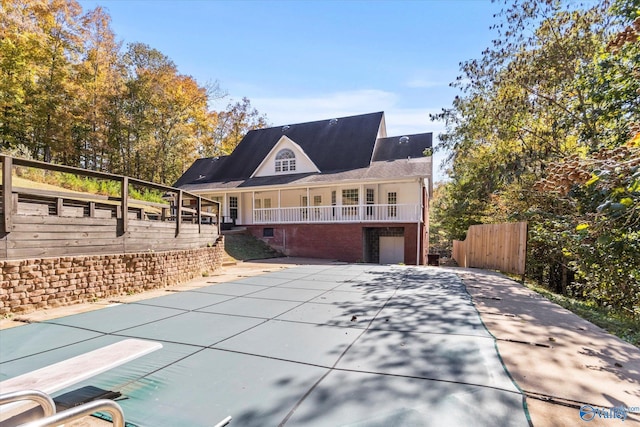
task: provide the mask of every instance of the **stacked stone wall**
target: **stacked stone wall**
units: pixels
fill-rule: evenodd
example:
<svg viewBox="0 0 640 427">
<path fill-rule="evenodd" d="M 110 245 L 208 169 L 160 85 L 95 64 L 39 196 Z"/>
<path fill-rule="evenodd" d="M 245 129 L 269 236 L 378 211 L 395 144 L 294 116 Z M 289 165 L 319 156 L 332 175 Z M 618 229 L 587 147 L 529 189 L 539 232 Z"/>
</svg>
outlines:
<svg viewBox="0 0 640 427">
<path fill-rule="evenodd" d="M 10 313 L 25 313 L 36 310 L 92 301 L 113 296 L 140 292 L 146 290 L 178 284 L 217 270 L 222 266 L 224 251 L 224 240 L 222 235 L 213 246 L 204 248 L 185 250 L 105 255 L 53 257 L 49 258 L 0 261 L 0 315 L 6 315 Z"/>
</svg>

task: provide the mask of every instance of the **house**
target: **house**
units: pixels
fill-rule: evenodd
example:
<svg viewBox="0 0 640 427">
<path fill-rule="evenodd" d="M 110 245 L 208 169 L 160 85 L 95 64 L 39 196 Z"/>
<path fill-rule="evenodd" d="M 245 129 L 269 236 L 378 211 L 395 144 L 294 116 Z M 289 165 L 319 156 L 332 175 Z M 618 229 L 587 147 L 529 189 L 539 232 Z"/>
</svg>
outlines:
<svg viewBox="0 0 640 427">
<path fill-rule="evenodd" d="M 425 264 L 428 245 L 428 220 L 429 200 L 432 189 L 431 133 L 387 137 L 384 112 L 368 114 L 260 129 L 249 131 L 230 155 L 197 160 L 173 186 L 221 202 L 223 229 L 240 226 L 286 255 L 332 259 L 351 262 Z"/>
</svg>

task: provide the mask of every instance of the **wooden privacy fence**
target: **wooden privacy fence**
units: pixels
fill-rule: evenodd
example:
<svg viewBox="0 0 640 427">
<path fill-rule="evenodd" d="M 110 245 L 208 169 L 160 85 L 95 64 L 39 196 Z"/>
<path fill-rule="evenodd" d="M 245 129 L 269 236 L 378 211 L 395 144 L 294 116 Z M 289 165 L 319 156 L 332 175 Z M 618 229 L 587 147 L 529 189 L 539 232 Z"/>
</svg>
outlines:
<svg viewBox="0 0 640 427">
<path fill-rule="evenodd" d="M 216 242 L 220 233 L 219 224 L 220 203 L 175 188 L 122 176 L 0 155 L 2 163 L 2 181 L 0 211 L 0 259 L 16 259 L 74 255 L 109 254 L 190 249 L 206 247 Z M 56 191 L 18 187 L 13 185 L 13 177 L 16 167 L 33 168 L 45 171 L 68 173 L 100 180 L 118 181 L 121 194 L 115 197 L 76 192 Z M 156 190 L 163 194 L 163 203 L 153 203 L 130 198 L 130 187 Z"/>
<path fill-rule="evenodd" d="M 453 257 L 459 266 L 499 270 L 504 272 L 525 275 L 526 246 L 527 242 L 527 222 L 518 222 L 516 223 L 488 224 L 470 226 L 465 241 L 453 241 Z"/>
</svg>

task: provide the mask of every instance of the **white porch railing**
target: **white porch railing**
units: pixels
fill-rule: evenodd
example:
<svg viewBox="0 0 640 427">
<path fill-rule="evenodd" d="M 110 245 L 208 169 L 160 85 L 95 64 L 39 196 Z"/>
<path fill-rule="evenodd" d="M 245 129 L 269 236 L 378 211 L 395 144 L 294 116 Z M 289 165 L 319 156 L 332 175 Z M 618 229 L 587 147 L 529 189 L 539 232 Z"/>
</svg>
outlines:
<svg viewBox="0 0 640 427">
<path fill-rule="evenodd" d="M 293 207 L 253 209 L 253 224 L 303 223 L 361 222 L 416 222 L 420 220 L 420 205 L 414 204 L 385 204 L 381 205 L 326 206 Z"/>
</svg>

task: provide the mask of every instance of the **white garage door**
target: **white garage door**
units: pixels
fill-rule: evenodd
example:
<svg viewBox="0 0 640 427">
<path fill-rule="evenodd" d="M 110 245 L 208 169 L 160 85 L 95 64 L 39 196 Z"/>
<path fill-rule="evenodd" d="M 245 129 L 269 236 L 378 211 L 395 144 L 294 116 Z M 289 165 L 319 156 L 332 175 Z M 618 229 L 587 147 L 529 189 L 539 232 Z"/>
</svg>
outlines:
<svg viewBox="0 0 640 427">
<path fill-rule="evenodd" d="M 393 237 L 381 236 L 379 241 L 380 251 L 380 258 L 379 260 L 380 264 L 395 264 L 404 262 L 404 237 Z"/>
</svg>

